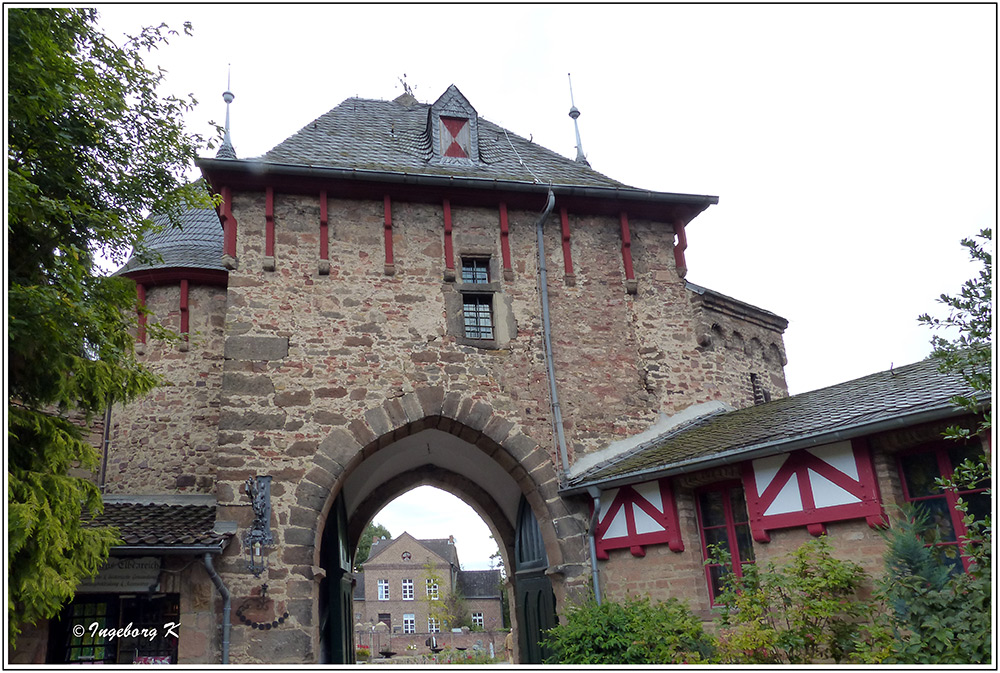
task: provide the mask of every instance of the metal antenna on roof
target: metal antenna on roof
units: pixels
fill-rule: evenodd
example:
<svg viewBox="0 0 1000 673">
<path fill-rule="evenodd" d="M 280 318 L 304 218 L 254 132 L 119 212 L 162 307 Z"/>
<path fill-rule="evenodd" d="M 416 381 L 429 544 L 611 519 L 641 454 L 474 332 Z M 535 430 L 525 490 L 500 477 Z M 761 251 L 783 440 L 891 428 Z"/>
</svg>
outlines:
<svg viewBox="0 0 1000 673">
<path fill-rule="evenodd" d="M 223 95 L 223 99 L 226 104 L 225 132 L 222 144 L 215 158 L 221 158 L 236 159 L 237 157 L 231 141 L 230 130 L 230 105 L 235 98 L 234 94 L 230 91 L 231 75 L 231 65 L 230 63 L 227 72 L 227 88 Z"/>
<path fill-rule="evenodd" d="M 570 93 L 571 97 L 571 108 L 568 115 L 573 119 L 575 129 L 577 154 L 576 161 L 585 165 L 590 166 L 583 152 L 581 139 L 577 120 L 581 113 L 576 107 L 573 98 L 571 76 L 568 72 Z"/>
</svg>

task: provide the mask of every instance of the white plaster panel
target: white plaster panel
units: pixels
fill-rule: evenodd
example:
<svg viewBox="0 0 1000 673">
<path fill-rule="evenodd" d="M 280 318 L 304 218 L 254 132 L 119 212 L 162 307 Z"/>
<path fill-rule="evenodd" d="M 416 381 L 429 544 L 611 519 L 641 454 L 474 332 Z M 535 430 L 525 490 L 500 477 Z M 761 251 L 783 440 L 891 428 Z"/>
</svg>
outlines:
<svg viewBox="0 0 1000 673">
<path fill-rule="evenodd" d="M 803 508 L 797 478 L 793 475 L 781 489 L 777 496 L 765 512 L 765 515 L 783 514 L 793 512 L 800 512 Z"/>
<path fill-rule="evenodd" d="M 847 504 L 853 504 L 861 502 L 861 500 L 814 471 L 808 470 L 809 479 L 812 488 L 814 501 L 817 508 L 824 507 Z"/>
<path fill-rule="evenodd" d="M 639 484 L 633 487 L 636 492 L 652 504 L 660 512 L 664 511 L 658 480 Z"/>
<path fill-rule="evenodd" d="M 612 538 L 627 537 L 628 533 L 625 509 L 623 506 L 617 513 L 612 520 L 605 533 L 603 539 L 607 540 Z"/>
<path fill-rule="evenodd" d="M 807 449 L 811 454 L 827 463 L 836 469 L 846 474 L 856 480 L 859 478 L 856 462 L 850 441 L 844 441 Z"/>
<path fill-rule="evenodd" d="M 755 482 L 757 487 L 758 495 L 762 494 L 773 480 L 777 473 L 788 457 L 788 454 L 778 454 L 780 455 L 770 456 L 752 461 Z"/>
<path fill-rule="evenodd" d="M 665 529 L 649 515 L 638 507 L 633 507 L 633 511 L 636 529 L 637 534 L 656 532 L 661 532 Z"/>
</svg>

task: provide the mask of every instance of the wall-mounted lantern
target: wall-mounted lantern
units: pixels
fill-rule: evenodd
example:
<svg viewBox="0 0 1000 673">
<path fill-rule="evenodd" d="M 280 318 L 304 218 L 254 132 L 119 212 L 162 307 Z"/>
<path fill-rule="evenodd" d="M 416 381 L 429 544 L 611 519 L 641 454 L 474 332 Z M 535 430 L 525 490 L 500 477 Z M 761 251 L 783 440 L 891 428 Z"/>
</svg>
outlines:
<svg viewBox="0 0 1000 673">
<path fill-rule="evenodd" d="M 271 505 L 270 500 L 270 494 L 271 476 L 258 476 L 248 478 L 246 482 L 246 491 L 251 503 L 254 514 L 254 519 L 243 540 L 248 556 L 248 567 L 255 577 L 259 577 L 267 566 L 267 549 L 273 545 L 273 539 L 270 528 Z"/>
</svg>

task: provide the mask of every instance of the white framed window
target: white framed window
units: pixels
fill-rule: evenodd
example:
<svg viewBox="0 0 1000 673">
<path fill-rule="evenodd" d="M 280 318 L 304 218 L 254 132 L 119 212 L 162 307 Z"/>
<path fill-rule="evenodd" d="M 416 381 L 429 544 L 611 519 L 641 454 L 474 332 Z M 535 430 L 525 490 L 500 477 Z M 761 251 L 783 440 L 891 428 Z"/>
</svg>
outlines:
<svg viewBox="0 0 1000 673">
<path fill-rule="evenodd" d="M 402 579 L 402 600 L 414 600 L 414 583 L 412 579 Z"/>
<path fill-rule="evenodd" d="M 415 633 L 415 614 L 411 613 L 405 613 L 403 616 L 403 634 L 411 634 Z"/>
<path fill-rule="evenodd" d="M 429 600 L 439 600 L 439 595 L 438 584 L 434 580 L 430 579 L 426 579 L 426 594 Z"/>
<path fill-rule="evenodd" d="M 383 601 L 390 600 L 390 596 L 389 579 L 378 579 L 378 600 Z"/>
<path fill-rule="evenodd" d="M 473 612 L 472 615 L 472 621 L 474 625 L 480 628 L 485 628 L 484 613 L 480 612 Z"/>
<path fill-rule="evenodd" d="M 433 617 L 428 617 L 428 633 L 440 633 L 441 628 L 440 626 L 440 622 L 437 618 Z"/>
</svg>

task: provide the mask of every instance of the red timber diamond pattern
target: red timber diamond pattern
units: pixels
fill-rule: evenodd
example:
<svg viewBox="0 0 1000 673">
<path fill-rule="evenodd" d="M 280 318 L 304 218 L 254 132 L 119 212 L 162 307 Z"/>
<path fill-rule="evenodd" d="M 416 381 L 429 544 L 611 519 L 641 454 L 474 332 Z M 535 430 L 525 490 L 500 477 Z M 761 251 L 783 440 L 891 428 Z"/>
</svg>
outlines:
<svg viewBox="0 0 1000 673">
<path fill-rule="evenodd" d="M 668 478 L 626 486 L 601 495 L 601 515 L 595 531 L 595 542 L 597 557 L 602 560 L 609 559 L 608 550 L 613 549 L 628 548 L 634 556 L 641 557 L 645 555 L 644 545 L 668 544 L 672 551 L 682 552 L 684 548 L 680 533 L 676 503 Z M 605 504 L 610 499 L 610 505 Z"/>
<path fill-rule="evenodd" d="M 442 116 L 442 140 L 441 144 L 444 149 L 443 155 L 447 157 L 462 158 L 468 158 L 468 152 L 470 132 L 468 119 L 446 117 Z"/>
<path fill-rule="evenodd" d="M 870 455 L 866 444 L 860 440 L 837 443 L 754 460 L 743 463 L 743 480 L 752 535 L 759 542 L 770 542 L 767 530 L 805 526 L 813 536 L 825 534 L 825 523 L 863 517 L 872 528 L 885 525 L 885 517 Z"/>
</svg>

